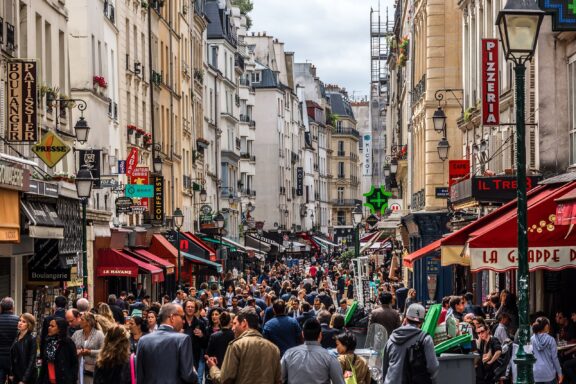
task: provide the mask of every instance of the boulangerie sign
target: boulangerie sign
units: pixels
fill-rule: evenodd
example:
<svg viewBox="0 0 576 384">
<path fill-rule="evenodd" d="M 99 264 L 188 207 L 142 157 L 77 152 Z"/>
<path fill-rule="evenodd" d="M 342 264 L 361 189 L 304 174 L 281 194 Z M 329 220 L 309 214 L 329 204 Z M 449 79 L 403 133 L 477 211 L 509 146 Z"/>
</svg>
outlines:
<svg viewBox="0 0 576 384">
<path fill-rule="evenodd" d="M 6 140 L 10 142 L 31 143 L 36 143 L 39 139 L 37 119 L 37 67 L 36 62 L 30 61 L 9 61 L 7 65 L 7 99 L 6 103 L 7 107 L 7 127 Z"/>
<path fill-rule="evenodd" d="M 482 125 L 499 125 L 500 116 L 499 105 L 499 58 L 498 53 L 499 43 L 497 39 L 482 39 Z"/>
</svg>

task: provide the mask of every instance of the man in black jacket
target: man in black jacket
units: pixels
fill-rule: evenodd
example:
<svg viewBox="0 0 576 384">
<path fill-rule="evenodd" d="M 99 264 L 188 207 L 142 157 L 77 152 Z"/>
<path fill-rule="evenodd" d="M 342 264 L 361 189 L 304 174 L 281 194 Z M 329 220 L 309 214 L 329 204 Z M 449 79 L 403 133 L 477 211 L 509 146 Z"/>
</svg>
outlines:
<svg viewBox="0 0 576 384">
<path fill-rule="evenodd" d="M 336 329 L 332 328 L 329 326 L 331 318 L 330 312 L 326 310 L 321 310 L 317 316 L 317 321 L 321 324 L 322 336 L 321 343 L 322 347 L 328 349 L 332 348 L 336 348 L 336 343 L 335 338 L 340 332 Z"/>
<path fill-rule="evenodd" d="M 4 383 L 10 370 L 10 348 L 16 337 L 18 332 L 17 328 L 19 320 L 18 316 L 14 315 L 14 300 L 10 297 L 5 297 L 0 302 L 0 383 Z"/>
<path fill-rule="evenodd" d="M 380 324 L 386 328 L 389 337 L 393 331 L 401 326 L 401 322 L 399 313 L 391 307 L 392 298 L 392 294 L 386 291 L 381 294 L 379 299 L 381 304 L 381 306 L 373 310 L 370 315 L 369 326 L 374 323 Z"/>
</svg>

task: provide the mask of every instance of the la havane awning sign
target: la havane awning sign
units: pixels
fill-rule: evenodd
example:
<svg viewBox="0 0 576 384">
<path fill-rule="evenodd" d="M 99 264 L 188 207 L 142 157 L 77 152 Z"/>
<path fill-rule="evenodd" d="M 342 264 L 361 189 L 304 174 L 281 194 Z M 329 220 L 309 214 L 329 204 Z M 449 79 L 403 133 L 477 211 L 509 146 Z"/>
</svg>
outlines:
<svg viewBox="0 0 576 384">
<path fill-rule="evenodd" d="M 52 168 L 70 151 L 70 147 L 64 143 L 62 139 L 52 131 L 49 131 L 43 136 L 41 141 L 37 144 L 32 146 L 31 150 L 49 167 Z"/>
</svg>

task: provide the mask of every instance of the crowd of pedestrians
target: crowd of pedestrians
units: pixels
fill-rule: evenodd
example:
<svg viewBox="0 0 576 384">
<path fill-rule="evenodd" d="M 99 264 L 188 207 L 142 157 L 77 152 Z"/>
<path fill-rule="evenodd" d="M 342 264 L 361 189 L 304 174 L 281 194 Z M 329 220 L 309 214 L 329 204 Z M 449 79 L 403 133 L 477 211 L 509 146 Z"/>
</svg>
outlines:
<svg viewBox="0 0 576 384">
<path fill-rule="evenodd" d="M 508 372 L 518 321 L 514 295 L 506 291 L 491 295 L 483 306 L 473 306 L 471 294 L 445 298 L 434 338 L 420 330 L 427 311 L 416 299 L 416 291 L 382 280 L 377 287 L 377 301 L 369 314 L 368 324 L 381 324 L 389 338 L 381 353 L 381 366 L 370 367 L 367 360 L 356 352 L 359 347 L 355 334 L 347 329 L 346 318 L 351 307 L 352 273 L 342 265 L 327 266 L 316 262 L 306 269 L 277 262 L 258 271 L 248 270 L 242 275 L 227 273 L 222 279 L 177 291 L 174 297 L 162 296 L 160 302 L 153 301 L 141 286 L 133 293 L 110 294 L 106 302 L 92 305 L 84 297 L 71 303 L 64 297 L 56 297 L 52 314 L 43 318 L 41 324 L 29 313 L 16 316 L 14 300 L 5 297 L 0 303 L 0 383 L 82 384 L 119 383 L 133 384 L 174 383 L 236 384 L 325 383 L 387 384 L 416 383 L 434 383 L 438 382 L 439 364 L 433 346 L 441 341 L 469 333 L 473 341 L 458 348 L 459 353 L 477 353 L 476 374 L 478 384 L 494 384 Z M 558 312 L 553 325 L 546 317 L 538 316 L 533 323 L 532 347 L 537 360 L 533 370 L 537 382 L 548 383 L 575 380 L 575 351 L 558 354 L 557 345 L 562 339 L 569 343 L 576 340 L 575 316 Z"/>
</svg>

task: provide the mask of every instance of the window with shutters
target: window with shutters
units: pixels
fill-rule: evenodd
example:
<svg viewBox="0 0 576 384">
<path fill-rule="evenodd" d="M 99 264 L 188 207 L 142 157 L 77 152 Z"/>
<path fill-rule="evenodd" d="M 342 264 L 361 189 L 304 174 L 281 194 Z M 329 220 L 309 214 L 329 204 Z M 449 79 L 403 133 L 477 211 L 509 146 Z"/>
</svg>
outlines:
<svg viewBox="0 0 576 384">
<path fill-rule="evenodd" d="M 570 116 L 569 127 L 569 159 L 570 165 L 576 164 L 576 54 L 569 59 L 568 70 L 568 78 L 569 82 L 568 86 L 569 94 L 569 110 Z"/>
</svg>

